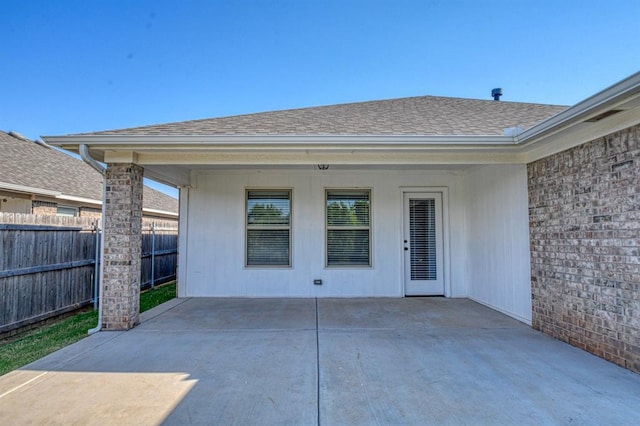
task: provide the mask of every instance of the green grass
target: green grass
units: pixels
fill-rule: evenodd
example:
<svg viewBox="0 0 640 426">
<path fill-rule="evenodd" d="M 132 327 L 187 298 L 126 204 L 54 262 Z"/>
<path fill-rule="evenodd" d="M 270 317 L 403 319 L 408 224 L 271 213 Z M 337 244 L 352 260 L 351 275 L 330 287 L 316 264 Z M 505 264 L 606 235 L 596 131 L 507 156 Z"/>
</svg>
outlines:
<svg viewBox="0 0 640 426">
<path fill-rule="evenodd" d="M 76 342 L 87 336 L 87 331 L 97 325 L 98 311 L 90 311 L 82 312 L 55 322 L 6 339 L 0 342 L 0 375 L 4 374 L 38 359 L 68 345 Z M 141 293 L 140 298 L 140 312 L 146 311 L 175 297 L 176 293 L 176 286 L 175 281 Z"/>
<path fill-rule="evenodd" d="M 175 281 L 161 286 L 157 286 L 152 290 L 148 290 L 141 293 L 140 300 L 140 312 L 144 312 L 156 306 L 176 297 L 176 286 Z"/>
</svg>

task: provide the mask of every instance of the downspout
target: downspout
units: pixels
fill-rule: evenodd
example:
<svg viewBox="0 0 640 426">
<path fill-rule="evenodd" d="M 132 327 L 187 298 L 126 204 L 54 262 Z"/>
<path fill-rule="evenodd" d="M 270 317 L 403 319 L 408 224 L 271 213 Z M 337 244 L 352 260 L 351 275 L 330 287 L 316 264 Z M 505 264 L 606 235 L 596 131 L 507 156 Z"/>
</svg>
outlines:
<svg viewBox="0 0 640 426">
<path fill-rule="evenodd" d="M 100 238 L 100 251 L 99 286 L 99 290 L 98 299 L 99 303 L 98 308 L 98 322 L 96 327 L 87 331 L 89 335 L 96 333 L 102 329 L 103 314 L 102 303 L 103 299 L 104 255 L 105 231 L 105 216 L 106 194 L 106 186 L 105 167 L 90 155 L 87 145 L 81 144 L 79 147 L 79 153 L 81 158 L 89 165 L 102 175 L 103 185 L 102 213 L 101 216 L 101 228 L 102 230 Z"/>
</svg>

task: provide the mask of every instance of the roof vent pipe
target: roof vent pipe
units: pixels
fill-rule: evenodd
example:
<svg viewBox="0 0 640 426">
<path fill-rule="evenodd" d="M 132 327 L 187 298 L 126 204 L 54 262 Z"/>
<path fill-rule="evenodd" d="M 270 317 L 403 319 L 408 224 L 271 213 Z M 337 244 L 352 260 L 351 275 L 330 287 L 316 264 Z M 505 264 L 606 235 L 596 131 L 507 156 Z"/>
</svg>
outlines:
<svg viewBox="0 0 640 426">
<path fill-rule="evenodd" d="M 503 93 L 502 92 L 502 88 L 495 88 L 491 90 L 491 95 L 495 101 L 499 101 Z"/>
</svg>

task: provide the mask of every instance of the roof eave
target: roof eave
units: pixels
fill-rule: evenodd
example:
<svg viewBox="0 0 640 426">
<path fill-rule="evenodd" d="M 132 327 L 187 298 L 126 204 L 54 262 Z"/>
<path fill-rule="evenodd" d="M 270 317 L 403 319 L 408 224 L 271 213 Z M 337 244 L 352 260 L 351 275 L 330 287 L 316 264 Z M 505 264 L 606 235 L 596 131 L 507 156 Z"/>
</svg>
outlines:
<svg viewBox="0 0 640 426">
<path fill-rule="evenodd" d="M 143 212 L 150 214 L 154 214 L 168 216 L 177 218 L 179 216 L 178 213 L 173 212 L 164 210 L 148 208 L 143 208 Z"/>
<path fill-rule="evenodd" d="M 92 204 L 98 206 L 102 206 L 102 200 L 93 199 L 62 194 L 54 197 L 61 200 L 72 201 L 84 204 Z M 178 213 L 166 210 L 158 209 L 155 208 L 143 207 L 143 212 L 151 214 L 156 214 L 174 217 L 178 217 Z"/>
<path fill-rule="evenodd" d="M 569 127 L 575 124 L 583 122 L 609 109 L 613 109 L 618 105 L 636 97 L 640 96 L 640 71 L 619 82 L 605 89 L 569 108 L 536 125 L 516 136 L 517 143 L 520 144 L 535 142 Z"/>
<path fill-rule="evenodd" d="M 86 144 L 98 158 L 107 153 L 129 152 L 134 159 L 136 153 L 160 151 L 167 155 L 172 152 L 256 151 L 262 153 L 277 153 L 303 151 L 325 152 L 351 150 L 355 152 L 363 152 L 369 150 L 399 152 L 412 152 L 421 151 L 425 153 L 447 150 L 482 153 L 495 151 L 516 152 L 522 154 L 527 162 L 563 149 L 592 140 L 617 129 L 636 124 L 640 121 L 640 73 L 636 73 L 515 136 L 497 135 L 448 135 L 382 134 L 363 135 L 351 134 L 302 135 L 290 134 L 207 134 L 200 135 L 188 134 L 99 134 L 52 136 L 42 137 L 47 143 L 71 150 L 77 150 L 80 144 Z M 601 114 L 614 111 L 621 108 L 624 112 L 605 119 L 598 118 Z"/>
<path fill-rule="evenodd" d="M 45 196 L 55 197 L 59 197 L 63 193 L 56 191 L 40 188 L 33 187 L 5 182 L 0 182 L 0 189 L 8 191 L 26 194 L 31 194 Z"/>
<path fill-rule="evenodd" d="M 102 201 L 100 200 L 89 198 L 77 196 L 62 194 L 55 197 L 62 200 L 64 200 L 71 201 L 86 204 L 102 205 Z"/>
<path fill-rule="evenodd" d="M 86 135 L 46 136 L 42 138 L 49 144 L 76 151 L 82 143 L 94 150 L 117 150 L 174 149 L 203 149 L 230 148 L 285 149 L 290 147 L 315 149 L 345 147 L 370 147 L 396 149 L 400 146 L 410 147 L 461 146 L 486 146 L 491 147 L 516 145 L 516 139 L 511 136 L 489 135 L 268 135 L 254 134 L 252 135 Z"/>
</svg>

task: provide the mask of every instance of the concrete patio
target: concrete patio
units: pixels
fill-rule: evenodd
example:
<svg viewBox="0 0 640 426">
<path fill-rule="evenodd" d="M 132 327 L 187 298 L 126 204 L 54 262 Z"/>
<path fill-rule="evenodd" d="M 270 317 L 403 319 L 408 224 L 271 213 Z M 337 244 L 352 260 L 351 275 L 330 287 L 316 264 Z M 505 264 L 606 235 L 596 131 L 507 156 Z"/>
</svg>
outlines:
<svg viewBox="0 0 640 426">
<path fill-rule="evenodd" d="M 552 424 L 640 424 L 640 376 L 535 331 L 521 323 L 469 300 L 433 298 L 373 299 L 176 299 L 142 315 L 142 324 L 127 332 L 101 332 L 0 378 L 0 424 L 238 424 L 345 425 L 360 424 L 510 424 L 529 425 Z"/>
</svg>

